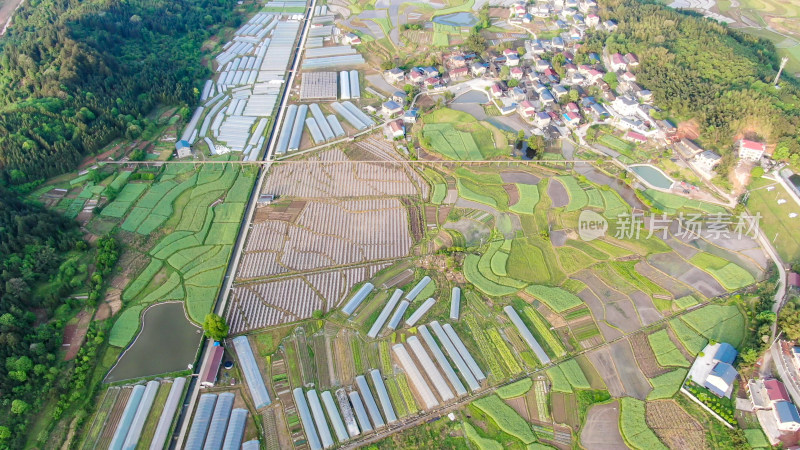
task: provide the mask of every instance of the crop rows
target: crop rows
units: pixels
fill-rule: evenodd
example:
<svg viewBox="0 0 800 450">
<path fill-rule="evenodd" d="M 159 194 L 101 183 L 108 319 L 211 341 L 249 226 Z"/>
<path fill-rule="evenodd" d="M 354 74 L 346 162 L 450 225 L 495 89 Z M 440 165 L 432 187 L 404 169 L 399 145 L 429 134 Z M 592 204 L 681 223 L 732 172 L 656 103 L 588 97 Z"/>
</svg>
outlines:
<svg viewBox="0 0 800 450">
<path fill-rule="evenodd" d="M 519 365 L 503 339 L 495 328 L 490 328 L 485 330 L 488 335 L 491 342 L 499 353 L 499 357 L 504 363 L 510 374 L 515 374 L 519 373 L 523 370 Z"/>
<path fill-rule="evenodd" d="M 412 392 L 409 385 L 406 377 L 404 373 L 399 373 L 395 378 L 407 408 L 410 414 L 414 414 L 418 412 L 418 408 Z"/>
<path fill-rule="evenodd" d="M 533 325 L 534 329 L 533 332 L 544 340 L 544 342 L 556 358 L 565 355 L 566 351 L 562 343 L 559 339 L 550 329 L 550 324 L 545 321 L 533 308 L 528 306 L 524 308 L 524 313 Z"/>
<path fill-rule="evenodd" d="M 470 334 L 476 342 L 480 350 L 481 355 L 489 367 L 489 370 L 496 380 L 502 380 L 506 375 L 502 367 L 498 361 L 496 353 L 492 345 L 488 340 L 485 333 L 480 327 L 475 318 L 471 315 L 466 315 L 465 320 L 470 330 Z"/>
<path fill-rule="evenodd" d="M 501 430 L 517 438 L 525 444 L 530 444 L 536 441 L 536 436 L 530 426 L 520 415 L 504 402 L 496 395 L 490 395 L 471 403 L 481 410 L 493 420 Z"/>
<path fill-rule="evenodd" d="M 339 150 L 332 150 L 320 155 L 321 161 L 330 161 L 331 165 L 320 163 L 304 165 L 275 165 L 266 180 L 262 192 L 270 194 L 303 198 L 313 198 L 383 196 L 417 195 L 418 191 L 401 165 L 396 163 L 371 163 L 361 162 L 343 163 L 348 160 L 344 153 Z"/>
</svg>

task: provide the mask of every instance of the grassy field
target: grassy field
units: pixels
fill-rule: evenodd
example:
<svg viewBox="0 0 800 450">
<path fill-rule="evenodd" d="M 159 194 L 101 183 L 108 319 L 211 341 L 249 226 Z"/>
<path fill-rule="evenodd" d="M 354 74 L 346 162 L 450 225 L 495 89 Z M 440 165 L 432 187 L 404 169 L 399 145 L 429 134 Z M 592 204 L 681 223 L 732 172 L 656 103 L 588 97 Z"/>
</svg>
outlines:
<svg viewBox="0 0 800 450">
<path fill-rule="evenodd" d="M 647 400 L 654 400 L 670 398 L 676 394 L 688 373 L 687 369 L 679 368 L 667 373 L 660 375 L 649 380 L 654 389 L 647 395 Z"/>
<path fill-rule="evenodd" d="M 752 275 L 739 266 L 720 257 L 704 252 L 699 252 L 688 261 L 710 274 L 719 281 L 722 286 L 731 291 L 736 290 L 754 283 L 755 281 Z"/>
<path fill-rule="evenodd" d="M 449 159 L 458 160 L 477 160 L 486 159 L 505 154 L 507 145 L 504 137 L 502 142 L 495 140 L 503 137 L 502 133 L 497 133 L 493 125 L 479 122 L 472 116 L 466 113 L 446 108 L 442 108 L 423 116 L 424 126 L 422 132 L 422 136 L 429 141 L 430 146 L 429 150 L 436 152 Z M 437 34 L 433 34 L 435 42 Z"/>
<path fill-rule="evenodd" d="M 516 184 L 520 196 L 519 201 L 509 208 L 513 212 L 521 214 L 533 214 L 534 209 L 540 198 L 538 188 L 536 185 L 522 184 Z"/>
<path fill-rule="evenodd" d="M 704 307 L 690 312 L 680 317 L 680 319 L 695 331 L 707 339 L 719 342 L 726 342 L 736 347 L 740 345 L 743 339 L 745 332 L 745 318 L 736 306 L 709 305 Z M 679 337 L 683 343 L 683 339 L 678 332 Z"/>
<path fill-rule="evenodd" d="M 758 213 L 761 215 L 760 226 L 769 240 L 773 242 L 778 253 L 784 261 L 795 261 L 800 259 L 800 205 L 793 201 L 790 195 L 781 185 L 766 179 L 756 179 L 750 186 L 750 195 L 747 206 L 752 214 Z M 791 213 L 799 214 L 795 219 L 788 218 Z M 770 192 L 765 188 L 771 184 L 775 188 Z M 788 200 L 780 205 L 776 204 L 779 199 Z"/>
<path fill-rule="evenodd" d="M 513 409 L 505 403 L 496 395 L 491 395 L 475 401 L 471 404 L 482 411 L 494 421 L 501 430 L 518 439 L 525 444 L 530 444 L 536 441 L 536 436 L 528 423 Z"/>
</svg>

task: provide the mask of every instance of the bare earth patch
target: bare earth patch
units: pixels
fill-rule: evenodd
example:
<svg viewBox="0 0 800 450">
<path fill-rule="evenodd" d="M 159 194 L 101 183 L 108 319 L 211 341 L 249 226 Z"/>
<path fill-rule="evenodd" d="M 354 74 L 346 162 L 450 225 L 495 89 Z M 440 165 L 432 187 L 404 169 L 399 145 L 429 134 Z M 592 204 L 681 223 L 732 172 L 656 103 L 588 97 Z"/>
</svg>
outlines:
<svg viewBox="0 0 800 450">
<path fill-rule="evenodd" d="M 702 426 L 673 400 L 660 400 L 646 403 L 646 423 L 669 448 L 693 449 L 700 448 L 706 448 L 705 432 Z"/>
</svg>

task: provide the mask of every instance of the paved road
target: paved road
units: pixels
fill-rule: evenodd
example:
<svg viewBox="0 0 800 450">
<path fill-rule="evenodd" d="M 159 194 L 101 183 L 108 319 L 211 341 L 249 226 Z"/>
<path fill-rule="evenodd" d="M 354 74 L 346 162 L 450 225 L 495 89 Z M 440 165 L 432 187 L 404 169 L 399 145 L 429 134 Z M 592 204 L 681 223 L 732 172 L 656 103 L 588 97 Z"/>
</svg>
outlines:
<svg viewBox="0 0 800 450">
<path fill-rule="evenodd" d="M 775 364 L 779 375 L 783 381 L 792 398 L 796 404 L 800 404 L 800 379 L 798 376 L 798 371 L 786 355 L 781 349 L 781 341 L 777 340 L 771 347 L 769 352 L 772 360 Z M 764 365 L 768 364 L 765 361 Z"/>
</svg>

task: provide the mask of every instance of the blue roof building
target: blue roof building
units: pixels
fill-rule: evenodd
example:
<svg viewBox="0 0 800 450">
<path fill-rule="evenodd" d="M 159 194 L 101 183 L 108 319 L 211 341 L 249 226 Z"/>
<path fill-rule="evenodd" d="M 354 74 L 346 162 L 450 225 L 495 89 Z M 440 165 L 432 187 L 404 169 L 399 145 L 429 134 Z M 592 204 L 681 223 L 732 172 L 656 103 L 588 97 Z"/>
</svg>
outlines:
<svg viewBox="0 0 800 450">
<path fill-rule="evenodd" d="M 800 427 L 800 416 L 796 407 L 793 403 L 786 401 L 779 401 L 774 404 L 774 414 L 778 425 L 778 429 L 782 431 L 797 431 Z"/>
<path fill-rule="evenodd" d="M 739 373 L 728 363 L 720 361 L 716 363 L 707 378 L 704 386 L 719 397 L 729 397 L 732 391 L 735 380 Z"/>
<path fill-rule="evenodd" d="M 726 363 L 729 365 L 733 363 L 738 353 L 737 352 L 734 347 L 727 343 L 721 343 L 715 354 L 714 360 Z"/>
</svg>

